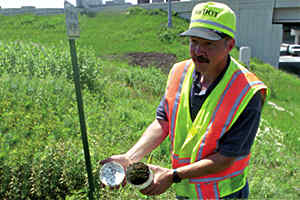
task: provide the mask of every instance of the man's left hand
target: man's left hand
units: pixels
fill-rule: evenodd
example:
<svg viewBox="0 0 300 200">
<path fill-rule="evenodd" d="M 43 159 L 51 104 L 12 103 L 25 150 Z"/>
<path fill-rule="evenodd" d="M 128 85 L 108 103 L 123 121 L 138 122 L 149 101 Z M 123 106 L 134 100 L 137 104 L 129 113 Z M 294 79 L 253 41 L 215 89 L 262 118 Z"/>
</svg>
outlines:
<svg viewBox="0 0 300 200">
<path fill-rule="evenodd" d="M 154 178 L 152 184 L 146 188 L 140 191 L 142 194 L 147 195 L 158 195 L 163 193 L 172 185 L 173 181 L 172 177 L 173 175 L 173 170 L 153 165 L 148 165 L 149 167 L 152 171 L 154 175 Z"/>
</svg>

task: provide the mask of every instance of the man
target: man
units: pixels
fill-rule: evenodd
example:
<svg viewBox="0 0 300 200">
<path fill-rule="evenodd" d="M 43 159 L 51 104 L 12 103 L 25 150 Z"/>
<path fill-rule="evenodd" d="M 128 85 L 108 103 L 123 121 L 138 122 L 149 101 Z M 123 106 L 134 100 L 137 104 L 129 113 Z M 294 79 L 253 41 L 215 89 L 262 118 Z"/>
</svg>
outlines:
<svg viewBox="0 0 300 200">
<path fill-rule="evenodd" d="M 159 145 L 168 135 L 171 142 L 172 170 L 152 165 L 150 167 L 154 173 L 154 180 L 152 184 L 140 192 L 147 195 L 158 195 L 163 193 L 174 183 L 177 199 L 189 199 L 248 198 L 247 172 L 251 146 L 254 140 L 259 124 L 261 109 L 267 95 L 267 87 L 253 74 L 236 62 L 229 54 L 235 44 L 236 17 L 233 11 L 224 4 L 211 2 L 197 4 L 193 10 L 189 29 L 180 36 L 190 37 L 190 51 L 191 59 L 175 64 L 169 75 L 165 94 L 157 110 L 157 117 L 147 129 L 139 140 L 126 154 L 113 156 L 101 162 L 102 164 L 112 160 L 119 162 L 125 167 L 132 163 L 140 160 Z"/>
</svg>

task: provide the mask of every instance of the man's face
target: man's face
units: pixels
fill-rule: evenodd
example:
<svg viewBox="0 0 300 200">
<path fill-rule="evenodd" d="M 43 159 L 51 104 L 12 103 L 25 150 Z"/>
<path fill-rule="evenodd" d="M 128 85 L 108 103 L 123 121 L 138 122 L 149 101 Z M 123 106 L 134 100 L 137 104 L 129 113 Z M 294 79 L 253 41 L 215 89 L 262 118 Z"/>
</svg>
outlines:
<svg viewBox="0 0 300 200">
<path fill-rule="evenodd" d="M 232 39 L 223 39 L 215 41 L 211 40 L 204 39 L 196 37 L 190 37 L 190 54 L 195 64 L 197 72 L 206 71 L 208 68 L 212 68 L 220 66 L 222 67 L 223 64 L 226 64 L 226 59 L 229 53 L 233 47 L 234 45 L 234 40 Z"/>
</svg>

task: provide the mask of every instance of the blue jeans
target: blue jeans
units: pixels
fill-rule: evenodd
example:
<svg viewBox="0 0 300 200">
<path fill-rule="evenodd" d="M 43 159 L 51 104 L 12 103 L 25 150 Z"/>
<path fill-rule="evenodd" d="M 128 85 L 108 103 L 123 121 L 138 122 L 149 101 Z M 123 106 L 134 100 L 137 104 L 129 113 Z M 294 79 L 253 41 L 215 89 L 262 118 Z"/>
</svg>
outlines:
<svg viewBox="0 0 300 200">
<path fill-rule="evenodd" d="M 248 181 L 247 181 L 245 186 L 240 190 L 234 193 L 227 196 L 220 198 L 223 199 L 248 199 L 249 192 L 249 188 Z M 181 200 L 185 200 L 189 199 L 188 197 L 178 196 L 176 196 L 176 199 Z"/>
</svg>

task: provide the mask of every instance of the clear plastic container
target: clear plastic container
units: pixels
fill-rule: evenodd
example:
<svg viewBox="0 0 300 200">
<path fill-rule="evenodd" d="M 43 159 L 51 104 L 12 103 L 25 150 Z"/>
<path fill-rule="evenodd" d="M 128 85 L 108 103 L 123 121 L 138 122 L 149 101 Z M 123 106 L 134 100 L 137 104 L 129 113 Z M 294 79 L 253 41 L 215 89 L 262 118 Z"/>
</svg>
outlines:
<svg viewBox="0 0 300 200">
<path fill-rule="evenodd" d="M 100 180 L 103 184 L 108 186 L 113 187 L 120 185 L 123 181 L 125 177 L 125 171 L 122 165 L 116 162 L 112 161 L 112 162 L 105 163 L 100 170 L 100 175 L 99 173 L 100 179 Z"/>
</svg>

